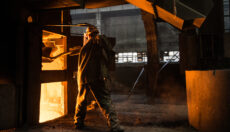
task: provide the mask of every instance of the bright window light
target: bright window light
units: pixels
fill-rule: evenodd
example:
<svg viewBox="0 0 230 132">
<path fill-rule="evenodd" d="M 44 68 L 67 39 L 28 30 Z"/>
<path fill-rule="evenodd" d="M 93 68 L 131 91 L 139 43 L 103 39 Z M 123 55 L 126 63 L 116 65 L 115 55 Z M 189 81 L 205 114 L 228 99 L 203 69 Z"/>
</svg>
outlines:
<svg viewBox="0 0 230 132">
<path fill-rule="evenodd" d="M 142 63 L 147 62 L 147 57 L 146 52 L 123 52 L 121 53 L 116 53 L 115 57 L 116 57 L 115 61 L 117 62 L 115 63 Z"/>
</svg>

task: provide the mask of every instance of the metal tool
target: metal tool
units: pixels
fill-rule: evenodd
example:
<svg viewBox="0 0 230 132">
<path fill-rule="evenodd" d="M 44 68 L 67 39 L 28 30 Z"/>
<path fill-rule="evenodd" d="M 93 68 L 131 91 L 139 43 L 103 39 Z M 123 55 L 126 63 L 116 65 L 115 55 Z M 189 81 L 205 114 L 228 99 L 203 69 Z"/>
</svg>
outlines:
<svg viewBox="0 0 230 132">
<path fill-rule="evenodd" d="M 144 66 L 141 70 L 141 71 L 136 80 L 133 86 L 129 91 L 128 99 L 132 94 L 132 90 L 133 91 L 140 78 L 144 71 Z"/>
</svg>

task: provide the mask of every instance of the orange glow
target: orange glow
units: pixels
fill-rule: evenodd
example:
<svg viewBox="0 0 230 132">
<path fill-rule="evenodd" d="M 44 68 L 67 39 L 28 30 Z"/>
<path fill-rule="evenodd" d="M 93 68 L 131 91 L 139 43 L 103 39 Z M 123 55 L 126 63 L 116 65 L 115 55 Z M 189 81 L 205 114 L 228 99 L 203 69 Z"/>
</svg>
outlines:
<svg viewBox="0 0 230 132">
<path fill-rule="evenodd" d="M 30 15 L 27 19 L 28 24 L 29 23 L 32 23 L 33 21 L 32 15 L 31 17 Z"/>
<path fill-rule="evenodd" d="M 165 21 L 171 24 L 180 29 L 182 29 L 184 22 L 184 20 L 169 12 L 158 6 L 156 6 L 158 12 L 158 16 Z"/>
<path fill-rule="evenodd" d="M 85 7 L 86 8 L 100 8 L 105 7 L 118 5 L 125 4 L 127 3 L 123 0 L 87 0 Z"/>
<path fill-rule="evenodd" d="M 55 82 L 51 83 L 43 83 L 41 86 L 41 90 L 40 107 L 40 117 L 39 121 L 40 123 L 60 117 L 66 114 L 66 106 L 65 108 L 66 102 L 65 96 L 66 94 L 66 82 Z"/>
<path fill-rule="evenodd" d="M 53 82 L 49 83 L 42 83 L 41 86 L 40 108 L 40 116 L 39 121 L 40 123 L 51 120 L 63 116 L 68 113 L 67 112 L 67 82 Z M 50 54 L 50 58 L 57 55 L 66 51 L 66 38 L 65 36 L 43 30 L 43 42 L 45 47 L 53 48 L 52 49 Z M 62 56 L 49 63 L 42 62 L 42 70 L 65 70 L 66 68 L 66 56 Z"/>
<path fill-rule="evenodd" d="M 50 32 L 43 30 L 43 42 L 46 47 L 48 47 L 52 48 L 52 50 L 50 54 L 50 57 L 53 57 L 58 55 L 66 51 L 66 44 L 67 38 L 63 35 L 58 34 L 56 33 Z M 66 56 L 60 56 L 52 62 L 50 63 L 42 63 L 42 70 L 65 70 L 66 68 Z"/>
<path fill-rule="evenodd" d="M 204 22 L 206 18 L 205 17 L 203 18 L 198 18 L 194 19 L 193 24 L 194 25 L 199 28 L 201 27 L 201 26 Z"/>
<path fill-rule="evenodd" d="M 125 0 L 128 2 L 136 6 L 149 13 L 155 15 L 154 9 L 153 8 L 152 3 L 146 0 Z"/>
<path fill-rule="evenodd" d="M 157 5 L 156 4 L 156 8 L 159 18 L 160 18 L 165 21 L 171 24 L 180 29 L 182 29 L 184 22 L 184 20 L 169 12 L 165 10 Z M 155 16 L 155 13 L 153 8 L 152 3 L 146 0 L 125 0 L 128 2 L 131 4 L 132 4 L 153 15 Z"/>
</svg>

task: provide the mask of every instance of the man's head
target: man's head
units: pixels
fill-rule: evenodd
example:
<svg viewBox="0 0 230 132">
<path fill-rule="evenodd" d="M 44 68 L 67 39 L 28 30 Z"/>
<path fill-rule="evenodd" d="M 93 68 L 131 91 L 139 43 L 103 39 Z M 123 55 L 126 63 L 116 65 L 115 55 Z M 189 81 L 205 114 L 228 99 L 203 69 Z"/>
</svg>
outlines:
<svg viewBox="0 0 230 132">
<path fill-rule="evenodd" d="M 85 45 L 86 44 L 88 40 L 93 39 L 94 40 L 98 40 L 98 34 L 99 32 L 95 26 L 91 25 L 89 25 L 86 30 L 86 33 L 84 33 L 84 40 L 83 45 Z"/>
<path fill-rule="evenodd" d="M 86 30 L 86 34 L 87 34 L 91 37 L 95 36 L 96 35 L 99 33 L 98 29 L 94 26 L 88 26 Z"/>
</svg>

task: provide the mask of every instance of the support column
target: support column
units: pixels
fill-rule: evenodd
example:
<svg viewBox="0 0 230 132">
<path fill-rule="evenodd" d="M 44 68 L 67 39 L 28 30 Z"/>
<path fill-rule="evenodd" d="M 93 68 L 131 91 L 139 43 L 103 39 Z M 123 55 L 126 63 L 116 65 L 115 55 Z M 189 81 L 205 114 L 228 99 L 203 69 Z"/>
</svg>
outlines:
<svg viewBox="0 0 230 132">
<path fill-rule="evenodd" d="M 27 61 L 26 63 L 27 67 L 26 76 L 26 88 L 24 92 L 25 92 L 27 97 L 26 98 L 26 121 L 27 125 L 34 125 L 39 123 L 39 119 L 40 101 L 40 96 L 41 84 L 40 80 L 41 66 L 41 50 L 42 35 L 42 31 L 41 27 L 37 24 L 30 24 L 28 27 L 28 32 L 27 30 L 28 36 L 27 51 L 26 56 L 27 54 Z"/>
<path fill-rule="evenodd" d="M 153 15 L 148 13 L 144 11 L 142 11 L 142 17 L 144 24 L 146 33 L 147 47 L 147 56 L 148 58 L 147 67 L 146 69 L 148 86 L 146 91 L 147 95 L 151 97 L 153 99 L 157 94 L 157 80 L 158 76 L 157 73 L 159 69 L 159 59 L 158 55 L 157 38 L 157 29 L 155 20 Z"/>
</svg>

